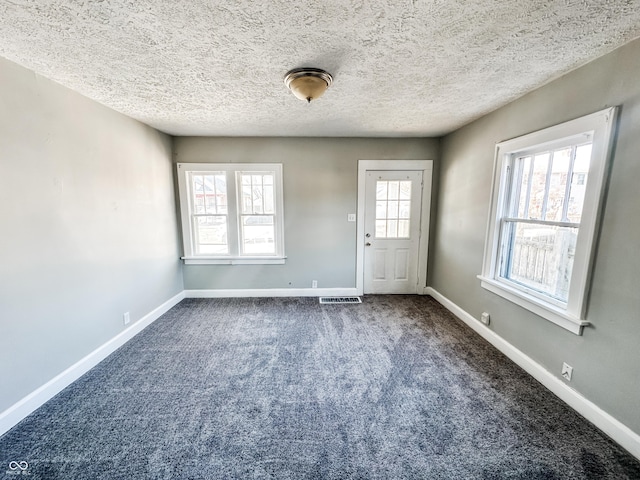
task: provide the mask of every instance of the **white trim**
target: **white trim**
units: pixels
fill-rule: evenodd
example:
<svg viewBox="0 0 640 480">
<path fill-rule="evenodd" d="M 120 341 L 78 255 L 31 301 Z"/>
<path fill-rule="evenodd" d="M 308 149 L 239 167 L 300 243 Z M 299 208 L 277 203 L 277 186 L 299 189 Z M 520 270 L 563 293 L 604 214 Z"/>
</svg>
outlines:
<svg viewBox="0 0 640 480">
<path fill-rule="evenodd" d="M 564 310 L 560 308 L 555 308 L 550 302 L 539 302 L 533 297 L 527 295 L 524 291 L 513 288 L 505 282 L 500 282 L 494 279 L 478 276 L 481 281 L 481 286 L 495 294 L 504 298 L 569 331 L 579 336 L 583 334 L 583 327 L 590 325 L 590 321 L 582 320 L 569 314 Z"/>
<path fill-rule="evenodd" d="M 427 287 L 424 292 L 432 297 L 486 340 L 557 396 L 634 456 L 640 460 L 640 435 L 636 433 L 575 390 L 571 388 L 548 370 L 501 337 L 450 300 L 431 287 Z"/>
<path fill-rule="evenodd" d="M 184 257 L 191 259 L 201 258 L 207 261 L 198 262 L 192 261 L 184 263 L 197 264 L 284 264 L 284 232 L 283 165 L 278 163 L 179 163 L 175 165 L 178 177 L 178 192 L 181 220 Z M 195 249 L 192 219 L 193 219 L 191 185 L 188 179 L 194 172 L 224 172 L 226 176 L 228 211 L 226 215 L 227 219 L 227 245 L 229 249 L 229 255 L 196 255 Z M 240 219 L 242 215 L 240 210 L 241 196 L 238 184 L 238 174 L 244 172 L 268 172 L 273 174 L 274 182 L 273 188 L 275 208 L 274 220 L 275 250 L 274 254 L 268 255 L 244 255 L 240 254 L 242 238 Z M 243 261 L 228 261 L 241 257 Z M 218 258 L 218 262 L 210 261 Z"/>
<path fill-rule="evenodd" d="M 185 298 L 233 298 L 256 297 L 309 297 L 332 296 L 358 296 L 357 289 L 345 287 L 346 288 L 285 288 L 263 289 L 204 289 L 184 290 Z"/>
<path fill-rule="evenodd" d="M 0 414 L 0 436 L 7 432 L 22 420 L 98 364 L 112 353 L 130 340 L 178 303 L 185 298 L 185 292 L 182 291 L 150 312 L 126 329 L 44 384 L 20 400 Z"/>
<path fill-rule="evenodd" d="M 586 319 L 586 308 L 597 234 L 601 218 L 601 209 L 608 172 L 617 117 L 617 107 L 611 107 L 586 116 L 496 144 L 489 217 L 486 233 L 482 272 L 480 276 L 482 287 L 517 304 L 558 325 L 579 335 Z M 499 266 L 501 244 L 501 223 L 507 216 L 508 207 L 507 203 L 512 182 L 512 173 L 508 173 L 515 157 L 528 150 L 580 143 L 580 139 L 592 138 L 592 152 L 582 214 L 577 241 L 567 304 L 565 308 L 555 308 L 552 300 L 527 293 L 526 288 L 521 288 L 515 284 L 499 281 Z"/>
<path fill-rule="evenodd" d="M 7 432 L 30 414 L 83 375 L 185 298 L 259 297 L 332 296 L 357 296 L 356 288 L 313 288 L 309 289 L 239 289 L 217 290 L 185 290 L 176 295 L 143 317 L 131 326 L 19 401 L 0 414 L 0 436 Z M 636 433 L 576 391 L 569 387 L 542 366 L 492 331 L 450 300 L 431 287 L 425 287 L 420 291 L 432 297 L 481 336 L 565 402 L 633 455 L 640 460 L 640 436 Z"/>
<path fill-rule="evenodd" d="M 235 257 L 226 259 L 218 257 L 207 258 L 205 257 L 181 257 L 185 265 L 242 265 L 253 264 L 251 265 L 260 264 L 285 264 L 286 257 Z"/>
<path fill-rule="evenodd" d="M 297 297 L 342 296 L 357 296 L 356 288 L 306 288 L 304 289 L 237 289 L 215 290 L 184 290 L 168 300 L 150 312 L 126 329 L 38 388 L 2 412 L 0 412 L 0 436 L 7 432 L 30 414 L 97 365 L 185 298 L 259 297 Z"/>
<path fill-rule="evenodd" d="M 428 252 L 432 182 L 433 160 L 358 160 L 358 169 L 357 211 L 356 240 L 356 285 L 357 295 L 364 295 L 364 280 L 365 206 L 366 177 L 367 171 L 423 171 L 422 204 L 420 239 L 418 250 L 418 281 L 416 291 L 420 294 L 426 286 L 427 278 Z"/>
</svg>

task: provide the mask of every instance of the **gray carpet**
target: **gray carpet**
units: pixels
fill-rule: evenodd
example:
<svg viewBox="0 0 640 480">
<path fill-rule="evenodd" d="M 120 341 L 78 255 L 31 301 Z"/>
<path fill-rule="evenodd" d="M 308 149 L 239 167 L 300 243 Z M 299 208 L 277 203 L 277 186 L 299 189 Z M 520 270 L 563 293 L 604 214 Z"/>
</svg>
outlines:
<svg viewBox="0 0 640 480">
<path fill-rule="evenodd" d="M 429 297 L 407 296 L 367 296 L 362 305 L 319 305 L 316 298 L 236 299 L 192 299 L 184 301 L 70 387 L 0 438 L 0 478 L 20 478 L 6 467 L 10 461 L 27 461 L 30 479 L 466 479 L 640 479 L 640 463 L 552 395 Z"/>
</svg>

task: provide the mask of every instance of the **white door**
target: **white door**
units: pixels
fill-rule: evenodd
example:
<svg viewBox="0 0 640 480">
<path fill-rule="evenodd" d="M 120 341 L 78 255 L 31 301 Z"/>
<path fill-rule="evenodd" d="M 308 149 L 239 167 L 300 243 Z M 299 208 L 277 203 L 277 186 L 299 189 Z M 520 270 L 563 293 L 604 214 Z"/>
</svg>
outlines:
<svg viewBox="0 0 640 480">
<path fill-rule="evenodd" d="M 367 171 L 365 188 L 364 255 L 364 293 L 383 294 L 417 294 L 418 272 L 418 259 L 420 238 L 423 171 Z"/>
</svg>

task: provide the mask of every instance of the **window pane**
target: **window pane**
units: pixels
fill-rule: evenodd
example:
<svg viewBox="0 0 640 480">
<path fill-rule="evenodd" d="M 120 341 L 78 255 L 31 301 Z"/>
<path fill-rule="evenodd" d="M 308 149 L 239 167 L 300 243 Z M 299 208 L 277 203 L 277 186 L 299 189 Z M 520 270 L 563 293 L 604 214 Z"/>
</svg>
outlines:
<svg viewBox="0 0 640 480">
<path fill-rule="evenodd" d="M 215 173 L 217 174 L 198 174 L 192 176 L 192 189 L 194 214 L 227 214 L 227 208 L 226 183 L 226 178 L 224 174 Z"/>
<path fill-rule="evenodd" d="M 387 210 L 387 218 L 390 219 L 397 219 L 398 217 L 398 201 L 388 201 Z"/>
<path fill-rule="evenodd" d="M 571 184 L 567 212 L 567 219 L 572 222 L 579 223 L 581 219 L 590 164 L 592 144 L 579 146 L 576 150 L 576 155 Z"/>
<path fill-rule="evenodd" d="M 397 238 L 398 222 L 397 220 L 388 220 L 387 223 L 387 233 L 386 237 L 389 238 Z"/>
<path fill-rule="evenodd" d="M 197 254 L 228 254 L 226 216 L 201 216 L 195 218 L 194 224 L 195 249 Z"/>
<path fill-rule="evenodd" d="M 411 205 L 411 181 L 377 181 L 376 190 L 377 194 L 376 209 L 376 238 L 396 238 L 400 237 L 405 238 L 409 238 L 409 225 Z M 400 198 L 404 200 L 397 200 Z"/>
<path fill-rule="evenodd" d="M 411 196 L 411 181 L 401 181 L 400 184 L 400 193 L 399 198 L 402 200 L 410 200 Z"/>
<path fill-rule="evenodd" d="M 206 213 L 217 213 L 216 208 L 216 200 L 215 195 L 211 194 L 207 194 L 206 196 L 205 194 L 205 205 Z"/>
<path fill-rule="evenodd" d="M 611 143 L 615 137 L 614 120 L 617 108 L 608 108 L 590 115 L 496 144 L 491 210 L 487 231 L 480 286 L 577 335 L 582 335 L 584 325 L 577 320 L 584 320 L 588 298 L 588 290 L 594 255 L 593 247 L 599 233 L 598 214 L 606 187 L 606 177 L 609 167 Z M 529 178 L 527 183 L 524 161 L 527 157 L 531 157 Z M 530 193 L 525 193 L 525 185 Z"/>
<path fill-rule="evenodd" d="M 253 203 L 251 185 L 242 185 L 242 213 L 245 214 L 253 213 Z"/>
<path fill-rule="evenodd" d="M 215 193 L 215 188 L 214 175 L 203 175 L 202 177 L 203 181 L 204 193 L 206 195 L 211 195 Z"/>
<path fill-rule="evenodd" d="M 227 214 L 227 208 L 228 202 L 227 198 L 226 175 L 222 174 L 216 174 L 214 177 L 215 190 L 216 198 L 216 213 L 221 214 Z"/>
<path fill-rule="evenodd" d="M 399 183 L 401 182 L 395 181 L 389 181 L 388 184 L 388 199 L 391 200 L 397 200 L 399 197 Z"/>
<path fill-rule="evenodd" d="M 252 192 L 253 208 L 252 212 L 248 212 L 251 213 L 260 214 L 264 213 L 263 194 L 262 185 L 254 184 Z"/>
<path fill-rule="evenodd" d="M 551 221 L 563 221 L 563 211 L 566 192 L 567 194 L 567 182 L 571 159 L 572 147 L 559 150 L 553 151 L 553 156 L 547 201 L 546 220 Z"/>
<path fill-rule="evenodd" d="M 241 254 L 276 254 L 275 237 L 275 212 L 274 175 L 270 173 L 252 172 L 244 172 L 240 174 L 242 199 L 241 206 L 241 237 L 240 246 Z"/>
<path fill-rule="evenodd" d="M 266 179 L 271 177 L 270 176 L 265 176 L 265 184 L 263 192 L 264 202 L 264 214 L 275 214 L 274 201 L 274 194 L 273 185 L 266 185 Z"/>
<path fill-rule="evenodd" d="M 201 175 L 194 175 L 192 176 L 193 186 L 194 192 L 201 194 L 204 192 L 203 180 L 203 176 Z"/>
<path fill-rule="evenodd" d="M 573 265 L 578 228 L 514 222 L 506 225 L 512 230 L 508 244 L 508 252 L 505 263 L 506 267 L 503 277 L 550 296 L 563 302 L 567 301 Z"/>
<path fill-rule="evenodd" d="M 201 165 L 178 164 L 179 175 L 178 184 L 180 198 L 188 200 L 180 204 L 182 217 L 186 220 L 183 224 L 184 258 L 190 261 L 199 257 L 218 257 L 223 258 L 262 255 L 270 260 L 277 255 L 279 261 L 284 253 L 282 242 L 282 216 L 277 203 L 282 193 L 281 166 L 274 164 L 211 164 Z"/>
<path fill-rule="evenodd" d="M 535 156 L 534 161 L 533 173 L 531 181 L 531 187 L 529 199 L 528 218 L 533 219 L 543 219 L 543 209 L 545 198 L 547 172 L 548 170 L 550 153 L 543 153 Z"/>
<path fill-rule="evenodd" d="M 410 209 L 411 205 L 410 201 L 400 201 L 399 204 L 399 218 L 408 219 L 410 218 Z"/>
<path fill-rule="evenodd" d="M 574 172 L 579 172 L 586 173 L 589 171 L 591 160 L 592 144 L 586 144 L 577 147 L 576 152 L 576 156 L 574 168 Z"/>
<path fill-rule="evenodd" d="M 203 180 L 202 175 L 192 175 L 192 191 L 193 197 L 194 213 L 199 214 L 205 213 L 204 191 Z"/>
<path fill-rule="evenodd" d="M 387 192 L 388 188 L 387 187 L 388 182 L 384 181 L 377 181 L 376 188 L 376 199 L 379 200 L 387 200 Z"/>
<path fill-rule="evenodd" d="M 409 233 L 410 229 L 410 221 L 408 220 L 399 220 L 398 223 L 398 237 L 403 238 L 408 238 L 410 237 Z"/>
<path fill-rule="evenodd" d="M 272 174 L 252 173 L 242 173 L 240 176 L 241 180 L 242 202 L 242 214 L 275 214 L 274 188 L 274 177 Z"/>
<path fill-rule="evenodd" d="M 528 211 L 529 186 L 531 163 L 531 157 L 518 158 L 520 173 L 520 177 L 519 187 L 520 193 L 516 210 L 518 218 L 527 218 L 526 214 Z"/>
<path fill-rule="evenodd" d="M 202 195 L 196 195 L 196 197 L 194 200 L 194 209 L 196 214 L 202 214 L 206 213 L 206 211 L 204 203 L 204 199 Z"/>
<path fill-rule="evenodd" d="M 261 214 L 264 213 L 263 193 L 263 185 L 262 180 L 263 176 L 255 174 L 252 177 L 252 188 L 253 210 L 251 213 Z"/>
<path fill-rule="evenodd" d="M 275 254 L 275 235 L 274 216 L 268 215 L 263 215 L 259 216 L 242 216 L 242 254 Z"/>
</svg>

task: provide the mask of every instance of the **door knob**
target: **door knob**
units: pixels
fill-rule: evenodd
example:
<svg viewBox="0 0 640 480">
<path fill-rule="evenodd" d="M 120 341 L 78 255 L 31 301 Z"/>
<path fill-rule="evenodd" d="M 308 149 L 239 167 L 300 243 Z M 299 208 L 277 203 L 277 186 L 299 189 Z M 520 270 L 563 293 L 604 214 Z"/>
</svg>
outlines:
<svg viewBox="0 0 640 480">
<path fill-rule="evenodd" d="M 370 242 L 366 242 L 365 246 L 371 246 L 371 243 Z"/>
<path fill-rule="evenodd" d="M 365 237 L 366 236 L 368 238 L 371 236 L 370 233 L 366 233 Z"/>
</svg>

